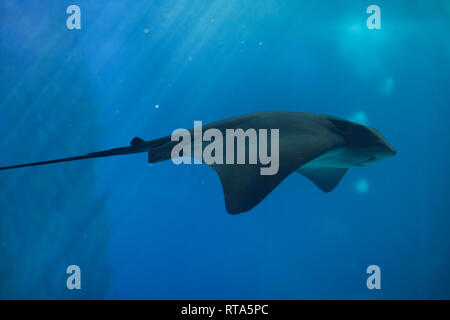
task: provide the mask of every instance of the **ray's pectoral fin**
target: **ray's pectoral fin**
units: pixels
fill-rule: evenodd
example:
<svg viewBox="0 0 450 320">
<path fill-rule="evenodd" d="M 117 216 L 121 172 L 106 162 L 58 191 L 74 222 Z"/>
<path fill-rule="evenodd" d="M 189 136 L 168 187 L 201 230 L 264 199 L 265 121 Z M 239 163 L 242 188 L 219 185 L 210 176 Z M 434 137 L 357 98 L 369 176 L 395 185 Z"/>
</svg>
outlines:
<svg viewBox="0 0 450 320">
<path fill-rule="evenodd" d="M 293 136 L 280 139 L 279 158 L 279 168 L 277 173 L 273 175 L 262 175 L 260 170 L 262 165 L 211 165 L 218 175 L 221 181 L 224 193 L 227 212 L 233 214 L 241 213 L 252 209 L 267 196 L 288 176 L 300 167 L 334 146 L 334 144 L 329 141 L 321 139 L 313 139 L 310 137 L 297 137 Z"/>
<path fill-rule="evenodd" d="M 236 214 L 248 211 L 254 207 L 259 203 L 270 193 L 291 173 L 295 170 L 295 165 L 291 166 L 284 166 L 280 168 L 277 174 L 273 175 L 260 175 L 260 165 L 211 165 L 218 175 L 222 185 L 225 199 L 226 211 L 231 214 Z"/>
<path fill-rule="evenodd" d="M 323 191 L 328 193 L 332 191 L 339 183 L 347 171 L 347 168 L 320 167 L 299 167 L 296 171 L 307 178 Z"/>
</svg>

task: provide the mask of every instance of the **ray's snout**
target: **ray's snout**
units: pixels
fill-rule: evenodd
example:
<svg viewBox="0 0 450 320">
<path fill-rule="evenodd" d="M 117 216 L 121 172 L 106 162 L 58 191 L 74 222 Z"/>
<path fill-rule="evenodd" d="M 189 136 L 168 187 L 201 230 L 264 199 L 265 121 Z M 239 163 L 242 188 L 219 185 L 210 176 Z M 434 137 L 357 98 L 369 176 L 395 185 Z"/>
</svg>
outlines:
<svg viewBox="0 0 450 320">
<path fill-rule="evenodd" d="M 393 156 L 397 154 L 397 150 L 390 144 L 386 142 L 386 143 L 383 144 L 382 150 L 380 153 L 381 158 L 388 158 Z"/>
<path fill-rule="evenodd" d="M 370 128 L 371 132 L 375 135 L 376 139 L 376 144 L 380 146 L 382 151 L 380 152 L 386 157 L 393 156 L 397 154 L 397 150 L 389 143 L 379 131 L 373 128 Z"/>
<path fill-rule="evenodd" d="M 388 142 L 384 139 L 381 142 L 379 148 L 379 156 L 382 158 L 386 158 L 394 156 L 397 152 L 396 148 L 395 148 Z"/>
<path fill-rule="evenodd" d="M 393 156 L 397 154 L 397 150 L 389 143 L 385 140 L 383 144 L 384 154 L 385 152 L 386 156 Z"/>
<path fill-rule="evenodd" d="M 392 157 L 393 156 L 397 154 L 397 151 L 393 146 L 389 145 L 390 152 L 392 153 Z"/>
</svg>

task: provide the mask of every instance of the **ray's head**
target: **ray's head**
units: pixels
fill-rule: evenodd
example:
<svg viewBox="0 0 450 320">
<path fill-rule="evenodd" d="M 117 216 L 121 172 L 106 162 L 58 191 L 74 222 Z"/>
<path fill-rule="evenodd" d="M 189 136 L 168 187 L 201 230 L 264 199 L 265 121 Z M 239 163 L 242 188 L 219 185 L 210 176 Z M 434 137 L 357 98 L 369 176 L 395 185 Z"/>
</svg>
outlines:
<svg viewBox="0 0 450 320">
<path fill-rule="evenodd" d="M 351 154 L 352 162 L 354 167 L 363 166 L 377 162 L 395 155 L 397 151 L 378 130 L 346 120 L 332 120 L 334 127 L 345 139 L 349 154 Z"/>
</svg>

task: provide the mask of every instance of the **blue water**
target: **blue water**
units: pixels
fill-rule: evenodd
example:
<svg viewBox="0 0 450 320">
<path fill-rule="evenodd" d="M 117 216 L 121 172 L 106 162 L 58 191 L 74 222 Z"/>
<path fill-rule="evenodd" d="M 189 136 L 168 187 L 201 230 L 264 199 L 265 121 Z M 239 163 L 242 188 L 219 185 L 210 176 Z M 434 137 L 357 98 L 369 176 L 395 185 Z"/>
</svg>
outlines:
<svg viewBox="0 0 450 320">
<path fill-rule="evenodd" d="M 204 165 L 176 166 L 170 161 L 149 165 L 143 154 L 0 172 L 0 298 L 47 298 L 254 299 L 411 299 L 450 298 L 449 174 L 450 62 L 450 3 L 446 1 L 274 1 L 202 0 L 126 1 L 5 1 L 0 6 L 0 165 L 57 158 L 126 145 L 136 135 L 148 140 L 170 134 L 176 128 L 191 128 L 194 120 L 209 122 L 256 111 L 285 110 L 321 113 L 354 120 L 377 128 L 399 151 L 394 157 L 368 167 L 350 170 L 335 191 L 326 195 L 298 173 L 291 175 L 251 212 L 233 216 L 226 213 L 221 185 L 214 171 Z M 76 3 L 81 9 L 82 30 L 66 30 L 66 7 Z M 73 264 L 81 266 L 82 290 L 66 289 L 66 266 Z M 366 268 L 373 263 L 381 268 L 381 290 L 366 289 Z M 366 26 L 368 4 L 377 4 L 381 9 L 381 30 L 369 30 Z"/>
</svg>

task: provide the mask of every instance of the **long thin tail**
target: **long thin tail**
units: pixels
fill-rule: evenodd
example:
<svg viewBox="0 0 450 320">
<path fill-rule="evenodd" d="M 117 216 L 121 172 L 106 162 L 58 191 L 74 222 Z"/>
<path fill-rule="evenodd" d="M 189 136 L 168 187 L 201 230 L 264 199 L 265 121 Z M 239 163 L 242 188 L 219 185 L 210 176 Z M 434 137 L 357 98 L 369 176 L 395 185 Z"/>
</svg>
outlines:
<svg viewBox="0 0 450 320">
<path fill-rule="evenodd" d="M 124 155 L 144 152 L 148 152 L 147 144 L 142 139 L 138 138 L 134 138 L 131 143 L 131 146 L 127 147 L 123 147 L 111 149 L 103 151 L 95 152 L 84 155 L 59 159 L 37 162 L 8 166 L 4 167 L 0 167 L 0 170 L 7 170 L 35 166 L 64 162 L 75 161 L 79 160 L 97 158 L 113 156 L 120 155 Z"/>
</svg>

